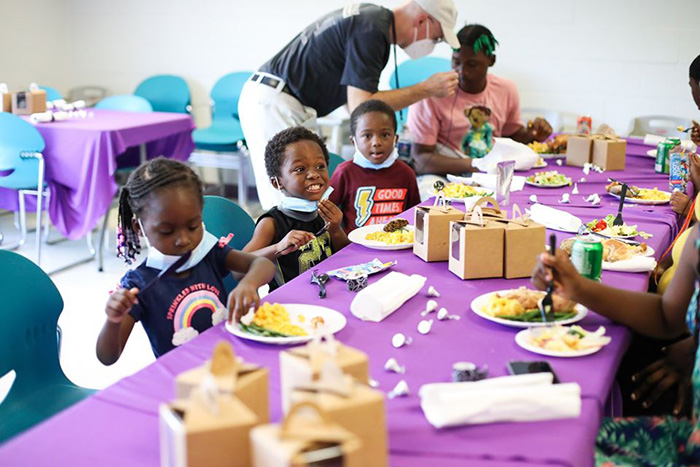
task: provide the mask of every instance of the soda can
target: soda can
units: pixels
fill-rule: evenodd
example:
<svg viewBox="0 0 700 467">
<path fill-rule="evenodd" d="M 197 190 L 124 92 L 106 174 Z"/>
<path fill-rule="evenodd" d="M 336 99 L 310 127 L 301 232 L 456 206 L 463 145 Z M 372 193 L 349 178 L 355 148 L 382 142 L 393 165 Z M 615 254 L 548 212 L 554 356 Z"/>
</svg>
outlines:
<svg viewBox="0 0 700 467">
<path fill-rule="evenodd" d="M 571 260 L 574 266 L 581 275 L 589 279 L 596 281 L 600 281 L 602 271 L 603 249 L 601 238 L 592 235 L 586 236 L 577 236 L 572 247 Z"/>
<path fill-rule="evenodd" d="M 665 141 L 658 142 L 655 163 L 655 173 L 665 173 L 665 168 L 668 164 L 669 150 L 671 146 Z"/>
<path fill-rule="evenodd" d="M 592 118 L 589 116 L 580 116 L 577 120 L 577 129 L 576 133 L 579 134 L 590 135 L 592 132 Z"/>
</svg>

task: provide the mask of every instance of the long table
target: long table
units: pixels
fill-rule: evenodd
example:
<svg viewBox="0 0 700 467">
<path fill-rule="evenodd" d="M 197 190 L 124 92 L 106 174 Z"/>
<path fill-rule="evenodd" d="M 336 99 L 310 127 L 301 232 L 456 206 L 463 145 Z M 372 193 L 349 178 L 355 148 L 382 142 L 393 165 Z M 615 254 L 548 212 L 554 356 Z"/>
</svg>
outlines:
<svg viewBox="0 0 700 467">
<path fill-rule="evenodd" d="M 361 322 L 348 311 L 354 294 L 347 291 L 343 282 L 332 279 L 327 285 L 327 299 L 318 298 L 318 288 L 311 283 L 308 271 L 266 297 L 270 302 L 318 304 L 335 309 L 347 316 L 347 326 L 336 335 L 340 341 L 369 353 L 371 376 L 379 382 L 381 390 L 389 392 L 401 378 L 407 380 L 411 395 L 386 401 L 391 465 L 500 465 L 545 464 L 583 466 L 592 464 L 594 440 L 614 382 L 615 372 L 629 342 L 629 330 L 592 312 L 580 323 L 590 330 L 604 324 L 613 342 L 591 356 L 571 359 L 549 358 L 530 353 L 517 346 L 513 338 L 517 330 L 482 319 L 470 311 L 470 300 L 486 292 L 530 284 L 528 279 L 461 280 L 448 271 L 446 263 L 425 263 L 409 250 L 391 252 L 371 250 L 353 244 L 329 258 L 319 269 L 329 270 L 374 259 L 399 261 L 392 269 L 409 274 L 418 273 L 428 278 L 425 288 L 382 323 Z M 207 360 L 217 342 L 224 340 L 231 342 L 239 356 L 270 368 L 270 409 L 273 422 L 281 419 L 278 348 L 236 338 L 221 325 L 208 330 L 189 343 L 166 354 L 150 366 L 104 390 L 12 440 L 0 448 L 0 465 L 155 465 L 159 462 L 157 405 L 174 397 L 174 376 Z M 489 366 L 490 376 L 507 375 L 506 364 L 512 360 L 543 360 L 549 361 L 562 382 L 577 381 L 582 391 L 582 413 L 578 419 L 523 423 L 502 423 L 437 430 L 428 424 L 422 413 L 417 392 L 424 383 L 450 381 L 452 362 L 467 361 Z M 631 141 L 628 147 L 627 171 L 584 175 L 580 168 L 551 166 L 574 178 L 581 194 L 572 196 L 572 201 L 597 191 L 602 197 L 601 207 L 566 207 L 585 222 L 617 210 L 618 200 L 602 193 L 608 176 L 631 181 L 645 187 L 666 187 L 668 177 L 653 174 L 653 159 L 643 156 L 648 147 Z M 676 233 L 677 217 L 668 206 L 627 206 L 623 212 L 627 223 L 637 223 L 641 229 L 654 235 L 648 242 L 658 257 Z M 428 335 L 419 335 L 416 328 L 428 298 L 426 292 L 431 284 L 442 294 L 437 302 L 462 319 L 436 322 Z M 603 271 L 603 282 L 630 290 L 646 290 L 648 274 Z M 542 201 L 557 198 L 572 189 L 543 189 L 526 186 L 524 191 L 512 194 L 511 201 L 527 207 L 529 194 L 536 193 Z M 384 372 L 383 364 L 392 356 L 408 369 L 405 375 Z M 413 344 L 396 350 L 391 344 L 391 336 L 399 331 L 413 338 Z M 571 235 L 557 233 L 560 240 Z M 412 221 L 412 211 L 403 214 Z"/>
<path fill-rule="evenodd" d="M 51 192 L 51 196 L 48 210 L 52 223 L 61 234 L 72 239 L 80 238 L 93 228 L 106 212 L 117 191 L 114 175 L 118 168 L 124 166 L 135 166 L 139 164 L 138 146 L 145 144 L 148 157 L 162 156 L 186 161 L 194 148 L 191 133 L 195 124 L 189 115 L 158 112 L 148 113 L 126 112 L 90 109 L 90 118 L 36 124 L 36 128 L 45 140 L 46 148 L 43 153 L 46 164 L 46 180 Z M 17 195 L 15 191 L 0 188 L 0 209 L 18 210 Z M 27 210 L 35 209 L 34 197 L 27 200 Z"/>
</svg>

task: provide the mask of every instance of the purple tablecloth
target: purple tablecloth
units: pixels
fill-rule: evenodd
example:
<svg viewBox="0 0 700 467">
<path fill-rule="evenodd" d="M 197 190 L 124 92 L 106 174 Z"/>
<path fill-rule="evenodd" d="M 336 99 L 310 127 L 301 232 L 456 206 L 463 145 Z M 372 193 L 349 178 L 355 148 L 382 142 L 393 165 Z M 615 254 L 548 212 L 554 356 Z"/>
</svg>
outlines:
<svg viewBox="0 0 700 467">
<path fill-rule="evenodd" d="M 46 178 L 51 191 L 49 213 L 52 223 L 61 234 L 72 239 L 80 238 L 93 228 L 101 217 L 105 214 L 117 191 L 114 175 L 118 165 L 122 166 L 128 161 L 138 166 L 138 154 L 126 150 L 146 143 L 149 157 L 163 156 L 186 161 L 194 147 L 191 133 L 195 126 L 190 115 L 157 112 L 151 113 L 141 113 L 100 110 L 90 110 L 95 114 L 92 118 L 78 119 L 35 125 L 47 144 L 43 153 L 46 164 Z M 15 191 L 0 188 L 0 208 L 17 210 L 17 195 Z M 27 209 L 35 209 L 34 197 L 28 198 Z"/>
<path fill-rule="evenodd" d="M 472 299 L 486 292 L 529 284 L 527 279 L 508 280 L 502 279 L 462 281 L 447 270 L 446 263 L 425 263 L 409 251 L 383 252 L 352 245 L 325 261 L 320 269 L 329 270 L 378 258 L 384 261 L 399 260 L 394 270 L 406 273 L 418 273 L 428 277 L 425 289 L 381 323 L 362 322 L 350 315 L 349 306 L 354 294 L 347 291 L 343 282 L 332 280 L 327 284 L 328 298 L 319 300 L 316 286 L 309 283 L 309 271 L 271 294 L 267 300 L 283 303 L 305 303 L 322 305 L 338 310 L 349 318 L 347 326 L 337 334 L 338 340 L 369 353 L 371 376 L 379 381 L 381 390 L 388 391 L 403 377 L 411 389 L 410 396 L 386 401 L 390 451 L 393 465 L 512 465 L 524 462 L 534 464 L 591 465 L 594 441 L 606 401 L 613 385 L 615 372 L 629 341 L 629 331 L 592 312 L 580 323 L 590 329 L 602 324 L 606 327 L 613 342 L 594 355 L 571 359 L 546 358 L 522 350 L 514 341 L 515 329 L 492 323 L 473 314 L 468 307 Z M 279 421 L 281 416 L 278 356 L 279 348 L 235 338 L 220 325 L 203 333 L 190 343 L 167 354 L 140 372 L 123 380 L 0 447 L 0 464 L 43 465 L 47 464 L 156 465 L 159 460 L 157 410 L 159 404 L 174 396 L 174 375 L 207 359 L 218 341 L 227 339 L 244 359 L 267 366 L 270 371 L 270 403 L 272 420 Z M 549 360 L 562 382 L 575 381 L 581 385 L 583 403 L 581 416 L 577 419 L 530 423 L 503 423 L 438 430 L 429 425 L 421 411 L 417 392 L 422 384 L 450 380 L 452 362 L 469 361 L 489 366 L 491 376 L 506 375 L 506 363 L 512 360 L 542 360 Z M 659 254 L 669 242 L 677 221 L 667 205 L 645 208 L 628 206 L 625 211 L 627 222 L 638 223 L 640 228 L 655 235 L 648 242 Z M 426 291 L 431 284 L 443 295 L 437 301 L 452 313 L 463 316 L 459 321 L 436 321 L 429 335 L 419 335 L 415 329 L 427 300 Z M 666 177 L 653 175 L 653 159 L 630 156 L 626 173 L 609 174 L 615 178 L 640 180 L 640 186 L 664 186 Z M 613 273 L 605 271 L 602 281 L 615 286 L 632 290 L 646 290 L 648 274 Z M 616 211 L 616 199 L 604 195 L 602 208 L 572 208 L 568 210 L 586 220 Z M 602 191 L 607 174 L 590 174 L 586 183 L 579 183 L 580 192 Z M 393 356 L 408 369 L 404 376 L 383 371 L 384 361 Z M 390 336 L 399 331 L 414 338 L 410 346 L 393 349 Z M 527 187 L 525 191 L 512 196 L 523 207 L 532 192 L 545 193 L 543 189 Z M 561 167 L 560 171 L 578 179 L 583 175 L 580 168 Z M 559 194 L 568 190 L 552 190 Z"/>
</svg>

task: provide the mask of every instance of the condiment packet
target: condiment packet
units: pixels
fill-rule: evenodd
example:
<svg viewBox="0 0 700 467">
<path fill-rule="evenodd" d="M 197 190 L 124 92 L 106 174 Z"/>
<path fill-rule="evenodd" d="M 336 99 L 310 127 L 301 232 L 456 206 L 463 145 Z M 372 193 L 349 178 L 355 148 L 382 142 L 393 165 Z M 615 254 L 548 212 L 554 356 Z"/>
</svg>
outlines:
<svg viewBox="0 0 700 467">
<path fill-rule="evenodd" d="M 342 268 L 326 272 L 330 276 L 342 280 L 356 279 L 362 276 L 366 276 L 386 270 L 397 263 L 396 261 L 383 263 L 378 259 L 376 258 L 369 262 Z"/>
</svg>

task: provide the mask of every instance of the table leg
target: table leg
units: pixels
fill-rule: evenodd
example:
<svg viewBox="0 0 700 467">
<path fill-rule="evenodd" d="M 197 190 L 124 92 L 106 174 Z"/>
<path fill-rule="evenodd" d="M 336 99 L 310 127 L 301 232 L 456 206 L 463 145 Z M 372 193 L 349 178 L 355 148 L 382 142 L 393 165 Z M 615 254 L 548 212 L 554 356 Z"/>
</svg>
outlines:
<svg viewBox="0 0 700 467">
<path fill-rule="evenodd" d="M 142 143 L 140 146 L 140 163 L 143 164 L 147 162 L 147 152 L 146 143 Z"/>
</svg>

